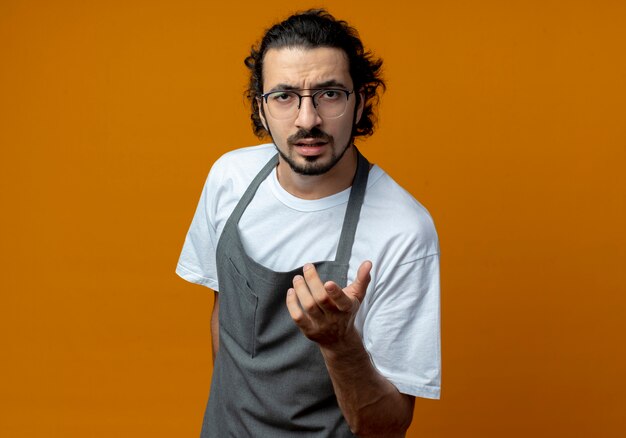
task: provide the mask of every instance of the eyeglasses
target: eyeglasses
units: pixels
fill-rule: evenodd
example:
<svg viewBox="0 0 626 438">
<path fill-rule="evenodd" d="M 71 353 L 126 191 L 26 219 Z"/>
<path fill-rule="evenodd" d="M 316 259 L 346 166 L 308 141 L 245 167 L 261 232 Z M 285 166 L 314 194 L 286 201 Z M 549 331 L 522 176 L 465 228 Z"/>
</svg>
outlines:
<svg viewBox="0 0 626 438">
<path fill-rule="evenodd" d="M 309 97 L 313 100 L 313 105 L 320 117 L 327 119 L 339 118 L 345 113 L 350 95 L 355 92 L 342 89 L 328 88 L 329 89 L 307 90 L 300 90 L 305 91 L 314 92 L 311 94 L 303 95 L 295 91 L 287 90 L 280 90 L 262 94 L 261 98 L 265 101 L 268 113 L 275 119 L 288 119 L 296 117 L 301 106 L 303 97 Z"/>
</svg>

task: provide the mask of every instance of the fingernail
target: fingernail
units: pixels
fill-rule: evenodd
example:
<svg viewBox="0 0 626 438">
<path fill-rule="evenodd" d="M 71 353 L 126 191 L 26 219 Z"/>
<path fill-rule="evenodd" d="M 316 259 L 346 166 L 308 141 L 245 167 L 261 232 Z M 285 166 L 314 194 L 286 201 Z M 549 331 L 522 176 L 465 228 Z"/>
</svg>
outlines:
<svg viewBox="0 0 626 438">
<path fill-rule="evenodd" d="M 303 271 L 306 271 L 312 268 L 313 268 L 313 264 L 309 263 L 306 263 L 303 267 Z"/>
</svg>

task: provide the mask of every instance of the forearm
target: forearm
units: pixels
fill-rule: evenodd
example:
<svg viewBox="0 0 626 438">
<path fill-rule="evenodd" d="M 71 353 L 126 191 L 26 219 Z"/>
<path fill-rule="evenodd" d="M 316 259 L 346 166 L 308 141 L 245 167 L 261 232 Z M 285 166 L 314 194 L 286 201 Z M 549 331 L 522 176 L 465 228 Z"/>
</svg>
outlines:
<svg viewBox="0 0 626 438">
<path fill-rule="evenodd" d="M 359 336 L 355 330 L 341 342 L 332 346 L 321 346 L 321 350 L 332 381 L 339 405 L 353 433 L 361 437 L 404 437 L 405 433 L 411 422 L 413 413 L 414 398 L 401 393 L 383 376 L 374 367 L 366 350 Z"/>
</svg>

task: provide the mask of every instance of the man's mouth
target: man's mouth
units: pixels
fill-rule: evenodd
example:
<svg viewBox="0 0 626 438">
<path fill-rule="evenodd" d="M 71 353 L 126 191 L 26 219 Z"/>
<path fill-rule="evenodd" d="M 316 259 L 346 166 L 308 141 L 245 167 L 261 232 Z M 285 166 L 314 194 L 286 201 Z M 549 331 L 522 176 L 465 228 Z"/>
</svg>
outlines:
<svg viewBox="0 0 626 438">
<path fill-rule="evenodd" d="M 327 142 L 323 140 L 319 139 L 302 139 L 294 142 L 294 146 L 303 147 L 311 147 L 322 146 L 326 144 Z"/>
<path fill-rule="evenodd" d="M 322 153 L 324 148 L 328 142 L 320 139 L 300 139 L 291 144 L 296 147 L 299 154 L 305 156 L 314 156 L 318 155 Z"/>
</svg>

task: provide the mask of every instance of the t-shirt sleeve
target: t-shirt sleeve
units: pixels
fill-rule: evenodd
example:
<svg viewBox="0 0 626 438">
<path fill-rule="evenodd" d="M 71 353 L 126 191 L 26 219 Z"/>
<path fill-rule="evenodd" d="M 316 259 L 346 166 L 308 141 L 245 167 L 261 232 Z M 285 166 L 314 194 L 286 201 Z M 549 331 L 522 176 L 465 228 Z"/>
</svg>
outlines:
<svg viewBox="0 0 626 438">
<path fill-rule="evenodd" d="M 202 285 L 217 291 L 219 289 L 218 284 L 216 265 L 216 255 L 217 238 L 213 218 L 214 212 L 212 202 L 215 202 L 215 197 L 211 195 L 211 189 L 214 184 L 213 180 L 215 176 L 210 174 L 206 182 L 183 246 L 175 272 L 182 278 L 190 282 Z"/>
<path fill-rule="evenodd" d="M 440 398 L 441 371 L 439 275 L 439 254 L 434 254 L 396 266 L 391 273 L 377 284 L 363 328 L 363 341 L 377 370 L 397 387 L 400 392 L 420 397 L 436 399 Z"/>
</svg>

